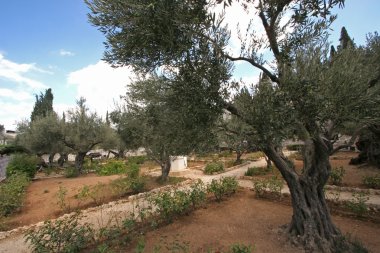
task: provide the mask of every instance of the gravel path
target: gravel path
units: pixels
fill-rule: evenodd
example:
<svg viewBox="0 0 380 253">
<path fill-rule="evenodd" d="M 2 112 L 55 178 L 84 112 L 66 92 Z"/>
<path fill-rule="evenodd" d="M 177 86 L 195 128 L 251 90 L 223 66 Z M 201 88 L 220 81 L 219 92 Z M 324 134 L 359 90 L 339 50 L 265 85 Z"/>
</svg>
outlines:
<svg viewBox="0 0 380 253">
<path fill-rule="evenodd" d="M 140 206 L 144 206 L 146 204 L 144 201 L 144 194 L 140 194 L 138 195 L 132 196 L 127 200 L 122 200 L 103 205 L 99 207 L 91 208 L 83 211 L 84 215 L 82 222 L 86 222 L 92 224 L 97 228 L 102 227 L 112 222 L 117 222 L 129 216 L 138 202 Z M 25 228 L 20 228 L 12 231 L 10 236 L 0 232 L 0 253 L 15 253 L 13 252 L 25 253 L 30 252 L 28 244 L 24 242 L 23 233 L 25 232 Z M 212 179 L 217 179 L 221 177 L 232 176 L 238 178 L 244 175 L 245 171 L 250 167 L 257 166 L 255 167 L 265 166 L 266 164 L 264 159 L 244 165 L 236 169 L 217 175 L 204 175 L 200 170 L 188 170 L 183 172 L 177 173 L 177 175 L 193 179 L 200 179 L 205 183 L 210 183 Z M 380 195 L 370 195 L 368 203 L 380 207 Z M 243 187 L 252 188 L 253 186 L 251 180 L 239 180 L 239 185 Z M 341 200 L 348 200 L 352 199 L 352 192 L 341 192 L 340 197 Z M 282 191 L 284 193 L 289 193 L 288 187 L 284 187 Z M 189 181 L 186 181 L 182 187 L 185 187 Z M 163 190 L 171 187 L 165 186 Z M 327 194 L 328 197 L 333 195 Z M 35 225 L 41 225 L 41 223 Z"/>
</svg>

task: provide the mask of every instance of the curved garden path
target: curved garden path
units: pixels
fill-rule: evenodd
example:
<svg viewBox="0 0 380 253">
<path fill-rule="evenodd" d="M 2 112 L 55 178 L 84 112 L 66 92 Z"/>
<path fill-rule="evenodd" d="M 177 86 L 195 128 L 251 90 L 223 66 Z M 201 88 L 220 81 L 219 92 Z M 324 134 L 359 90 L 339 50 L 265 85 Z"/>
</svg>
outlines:
<svg viewBox="0 0 380 253">
<path fill-rule="evenodd" d="M 81 221 L 92 224 L 96 227 L 101 227 L 106 225 L 110 222 L 116 222 L 121 219 L 128 217 L 135 209 L 134 208 L 137 202 L 141 205 L 144 205 L 144 194 L 139 194 L 137 195 L 131 196 L 127 199 L 116 201 L 97 207 L 87 209 L 83 211 L 83 217 Z M 176 176 L 181 176 L 193 179 L 200 179 L 205 183 L 210 183 L 213 179 L 217 179 L 221 177 L 231 176 L 239 179 L 239 185 L 243 187 L 249 188 L 253 187 L 252 181 L 245 179 L 240 179 L 244 174 L 248 168 L 253 166 L 260 167 L 266 165 L 265 160 L 262 159 L 257 161 L 248 163 L 227 172 L 215 175 L 204 175 L 201 171 L 192 169 L 181 172 L 172 173 Z M 12 253 L 16 252 L 21 253 L 25 253 L 30 252 L 29 245 L 24 240 L 24 232 L 30 227 L 42 225 L 42 222 L 30 226 L 18 228 L 7 232 L 0 232 L 0 253 Z M 376 194 L 371 194 L 367 203 L 376 206 L 379 210 L 380 204 L 380 195 Z M 352 199 L 352 192 L 341 192 L 340 197 L 341 200 L 348 200 Z M 186 187 L 190 180 L 186 180 L 180 187 Z M 289 189 L 285 186 L 282 192 L 285 193 L 289 193 Z M 171 186 L 166 186 L 155 190 L 165 190 Z M 160 172 L 152 172 L 156 174 Z M 327 198 L 331 195 L 327 194 Z"/>
</svg>

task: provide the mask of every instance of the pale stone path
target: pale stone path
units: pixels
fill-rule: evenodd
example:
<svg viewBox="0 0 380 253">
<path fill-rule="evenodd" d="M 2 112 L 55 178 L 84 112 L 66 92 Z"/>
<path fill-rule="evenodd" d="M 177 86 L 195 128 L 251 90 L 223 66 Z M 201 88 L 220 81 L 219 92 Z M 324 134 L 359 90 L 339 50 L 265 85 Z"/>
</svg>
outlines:
<svg viewBox="0 0 380 253">
<path fill-rule="evenodd" d="M 84 215 L 82 222 L 86 222 L 94 225 L 96 228 L 105 226 L 110 222 L 115 222 L 127 217 L 135 210 L 134 208 L 138 202 L 140 206 L 145 206 L 144 198 L 144 194 L 140 194 L 138 199 L 131 197 L 127 200 L 116 201 L 109 204 L 106 204 L 100 207 L 92 208 L 83 211 Z M 254 166 L 259 167 L 266 165 L 265 160 L 263 159 L 253 162 L 251 162 L 236 169 L 228 171 L 224 173 L 216 175 L 204 175 L 200 170 L 188 170 L 183 172 L 177 173 L 177 176 L 181 176 L 193 179 L 200 179 L 205 183 L 210 183 L 214 179 L 229 176 L 239 178 L 244 175 L 247 169 Z M 25 227 L 20 229 L 13 230 L 9 236 L 4 232 L 0 232 L 0 253 L 26 253 L 31 252 L 24 240 Z M 380 195 L 370 195 L 368 203 L 378 207 L 380 207 Z M 352 192 L 340 192 L 340 200 L 352 200 Z M 239 185 L 243 187 L 249 188 L 253 187 L 252 181 L 239 179 Z M 281 191 L 284 193 L 289 193 L 289 189 L 286 187 Z M 327 194 L 328 198 L 333 195 Z M 182 187 L 186 187 L 185 183 Z"/>
</svg>

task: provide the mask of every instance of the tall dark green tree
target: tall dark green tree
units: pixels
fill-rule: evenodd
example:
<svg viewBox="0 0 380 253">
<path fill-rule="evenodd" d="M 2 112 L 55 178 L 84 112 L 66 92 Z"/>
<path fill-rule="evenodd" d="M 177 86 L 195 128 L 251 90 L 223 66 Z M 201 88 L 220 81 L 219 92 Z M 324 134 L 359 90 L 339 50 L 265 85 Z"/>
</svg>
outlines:
<svg viewBox="0 0 380 253">
<path fill-rule="evenodd" d="M 342 241 L 342 234 L 332 222 L 323 191 L 331 171 L 329 156 L 343 147 L 333 147 L 332 139 L 345 123 L 355 121 L 359 129 L 370 122 L 379 122 L 380 108 L 377 65 L 369 64 L 367 59 L 373 59 L 373 53 L 366 56 L 363 50 L 349 49 L 343 51 L 331 62 L 326 42 L 330 25 L 337 17 L 331 13 L 334 6 L 344 6 L 344 0 L 275 0 L 245 1 L 222 0 L 212 1 L 177 1 L 153 0 L 143 1 L 129 0 L 121 2 L 117 1 L 87 0 L 90 11 L 89 20 L 105 34 L 107 48 L 104 59 L 115 66 L 131 65 L 146 72 L 163 65 L 167 68 L 173 68 L 172 80 L 193 80 L 189 82 L 179 82 L 177 86 L 186 85 L 189 90 L 201 91 L 203 80 L 208 80 L 207 71 L 191 72 L 191 67 L 204 64 L 206 70 L 212 65 L 223 66 L 222 62 L 245 62 L 262 71 L 269 81 L 259 86 L 256 92 L 248 92 L 244 103 L 239 107 L 232 104 L 227 96 L 230 90 L 223 88 L 223 81 L 214 81 L 212 89 L 204 89 L 198 101 L 197 94 L 188 99 L 205 106 L 210 101 L 209 107 L 203 107 L 207 115 L 219 114 L 214 108 L 224 108 L 251 125 L 255 130 L 263 150 L 280 171 L 288 186 L 292 197 L 293 214 L 292 219 L 286 230 L 294 242 L 300 242 L 308 251 L 321 252 L 335 252 L 339 246 L 346 245 L 348 251 L 352 250 L 349 243 Z M 241 51 L 239 55 L 232 55 L 228 49 L 230 29 L 222 24 L 223 17 L 218 18 L 211 11 L 212 4 L 223 4 L 227 13 L 231 3 L 240 4 L 253 15 L 257 15 L 265 32 L 262 36 L 256 25 L 248 27 L 245 37 L 241 36 Z M 304 166 L 302 174 L 296 172 L 293 165 L 278 148 L 280 142 L 291 135 L 297 137 L 305 142 L 303 153 Z M 262 53 L 264 48 L 269 48 L 272 56 Z M 365 48 L 376 48 L 373 40 Z M 216 119 L 204 117 L 204 121 Z M 174 69 L 183 69 L 183 73 Z M 215 76 L 220 80 L 224 76 Z M 198 50 L 203 47 L 208 50 Z M 367 84 L 374 82 L 371 87 Z"/>
<path fill-rule="evenodd" d="M 45 117 L 49 115 L 49 114 L 53 112 L 53 99 L 54 97 L 52 93 L 52 90 L 50 88 L 44 91 L 46 92 L 43 95 L 42 91 L 39 95 L 35 95 L 36 100 L 35 103 L 33 110 L 31 114 L 31 120 L 32 122 L 38 118 L 39 117 Z"/>
</svg>

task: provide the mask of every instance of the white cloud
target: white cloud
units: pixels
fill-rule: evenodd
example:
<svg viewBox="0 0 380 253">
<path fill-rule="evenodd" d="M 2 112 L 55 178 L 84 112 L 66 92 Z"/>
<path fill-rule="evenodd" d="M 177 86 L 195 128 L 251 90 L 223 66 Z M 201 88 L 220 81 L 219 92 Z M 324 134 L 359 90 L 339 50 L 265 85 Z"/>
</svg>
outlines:
<svg viewBox="0 0 380 253">
<path fill-rule="evenodd" d="M 18 90 L 18 91 L 13 90 L 4 88 L 0 88 L 0 97 L 7 98 L 18 101 L 28 100 L 32 98 L 31 94 L 27 92 Z"/>
<path fill-rule="evenodd" d="M 47 86 L 41 82 L 27 77 L 25 75 L 32 72 L 47 72 L 37 67 L 36 67 L 34 63 L 28 64 L 21 64 L 10 61 L 4 58 L 4 57 L 1 53 L 0 56 L 0 78 L 3 78 L 9 81 L 14 82 L 21 85 L 26 85 L 30 88 L 37 89 L 47 88 Z"/>
<path fill-rule="evenodd" d="M 64 49 L 60 49 L 59 54 L 61 56 L 73 56 L 76 54 L 72 52 Z"/>
<path fill-rule="evenodd" d="M 0 117 L 1 121 L 0 124 L 4 125 L 6 130 L 15 130 L 16 128 L 16 124 L 17 122 L 22 120 L 23 119 L 29 119 L 32 109 L 33 105 L 33 101 L 24 101 L 16 103 L 3 101 L 4 100 L 0 100 Z"/>
<path fill-rule="evenodd" d="M 132 69 L 127 67 L 113 68 L 104 61 L 100 61 L 95 64 L 87 66 L 79 70 L 70 73 L 67 82 L 70 84 L 77 86 L 77 92 L 78 98 L 82 96 L 86 98 L 87 104 L 92 111 L 96 111 L 99 115 L 104 116 L 107 111 L 114 109 L 114 101 L 120 101 L 120 95 L 124 95 L 127 90 L 126 86 L 131 82 L 131 79 L 135 79 L 136 75 L 133 73 Z"/>
</svg>

